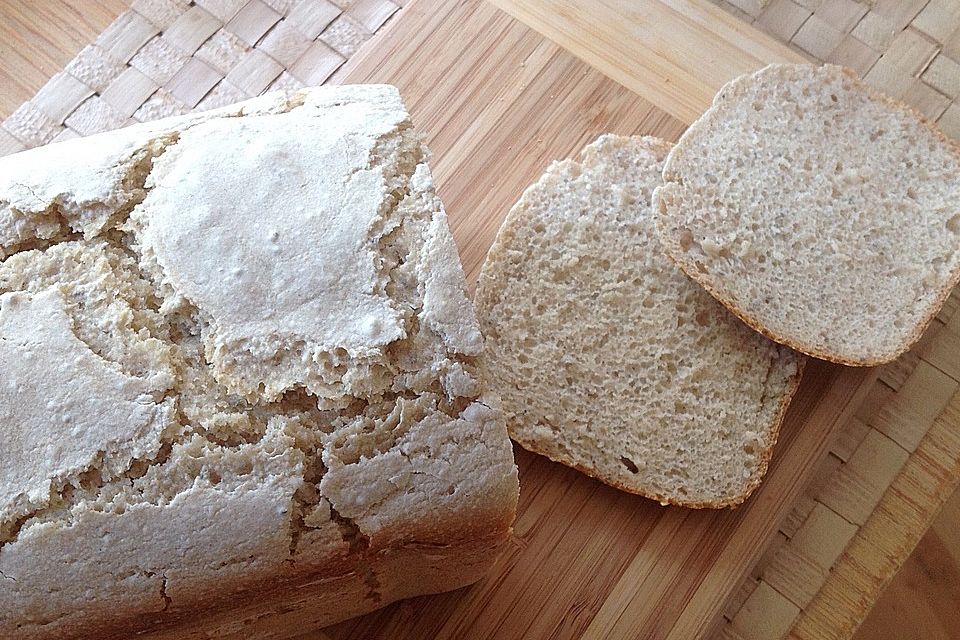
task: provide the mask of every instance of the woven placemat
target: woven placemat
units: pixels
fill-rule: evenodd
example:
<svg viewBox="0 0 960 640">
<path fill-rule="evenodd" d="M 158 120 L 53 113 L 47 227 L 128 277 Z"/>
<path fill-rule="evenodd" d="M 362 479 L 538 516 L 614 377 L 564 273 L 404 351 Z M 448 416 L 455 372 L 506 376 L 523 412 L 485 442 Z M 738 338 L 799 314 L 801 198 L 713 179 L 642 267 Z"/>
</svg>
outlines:
<svg viewBox="0 0 960 640">
<path fill-rule="evenodd" d="M 719 637 L 728 640 L 770 640 L 778 638 L 847 639 L 855 633 L 885 586 L 898 571 L 945 502 L 960 485 L 960 327 L 960 298 L 956 290 L 917 346 L 900 359 L 881 369 L 879 378 L 855 416 L 844 426 L 810 487 L 780 529 L 770 548 L 728 604 Z"/>
<path fill-rule="evenodd" d="M 960 394 L 960 301 L 955 294 L 916 348 L 884 370 L 861 410 L 846 426 L 811 487 L 783 526 L 767 554 L 730 602 L 720 636 L 733 639 L 849 638 L 960 480 Z M 134 0 L 128 9 L 32 98 L 0 125 L 0 155 L 59 140 L 198 109 L 213 108 L 273 89 L 336 82 L 338 69 L 404 4 L 401 0 Z M 960 138 L 960 0 L 921 0 L 858 2 L 846 0 L 714 0 L 814 59 L 847 64 L 885 91 L 912 103 L 953 137 Z"/>
<path fill-rule="evenodd" d="M 960 300 L 956 292 L 917 346 L 911 352 L 881 370 L 881 376 L 855 417 L 846 425 L 818 473 L 816 481 L 781 528 L 772 546 L 729 604 L 719 637 L 729 640 L 769 640 L 783 637 L 821 640 L 851 638 L 882 591 L 908 557 L 940 509 L 960 483 L 960 314 L 955 314 Z M 914 106 L 952 138 L 960 139 L 960 0 L 728 0 L 713 0 L 811 59 L 850 66 L 875 87 Z"/>
<path fill-rule="evenodd" d="M 21 106 L 0 125 L 0 156 L 71 137 L 88 135 L 138 122 L 222 106 L 272 90 L 323 84 L 334 80 L 337 71 L 405 2 L 398 0 L 133 0 L 130 7 L 32 98 Z"/>
<path fill-rule="evenodd" d="M 769 33 L 809 58 L 851 67 L 869 82 L 883 91 L 912 105 L 954 139 L 960 138 L 960 0 L 712 0 L 760 29 Z"/>
</svg>

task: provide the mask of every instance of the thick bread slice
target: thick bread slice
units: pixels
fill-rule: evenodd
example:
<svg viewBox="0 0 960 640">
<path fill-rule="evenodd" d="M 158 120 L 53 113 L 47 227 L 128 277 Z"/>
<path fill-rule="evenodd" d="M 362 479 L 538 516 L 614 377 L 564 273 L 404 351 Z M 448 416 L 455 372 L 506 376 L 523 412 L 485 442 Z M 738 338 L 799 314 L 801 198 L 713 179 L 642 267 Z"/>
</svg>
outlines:
<svg viewBox="0 0 960 640">
<path fill-rule="evenodd" d="M 686 272 L 750 325 L 777 341 L 814 356 L 849 365 L 875 365 L 891 360 L 914 344 L 960 278 L 960 149 L 918 114 L 869 88 L 849 71 L 836 66 L 774 65 L 728 83 L 716 96 L 713 106 L 687 130 L 666 161 L 663 186 L 654 195 L 658 233 L 667 251 Z"/>
<path fill-rule="evenodd" d="M 751 331 L 696 285 L 663 254 L 655 235 L 649 202 L 671 144 L 657 139 L 607 135 L 585 148 L 579 161 L 555 162 L 510 211 L 490 251 L 480 277 L 475 302 L 487 345 L 485 364 L 501 389 L 510 435 L 524 447 L 578 469 L 613 486 L 667 503 L 696 507 L 721 507 L 739 504 L 757 487 L 766 469 L 783 415 L 798 382 L 803 358 Z"/>
<path fill-rule="evenodd" d="M 499 403 L 477 374 L 482 337 L 466 293 L 463 274 L 427 164 L 427 155 L 393 86 L 354 86 L 271 95 L 215 112 L 158 122 L 0 158 L 0 584 L 0 638 L 128 637 L 146 631 L 189 638 L 203 618 L 214 613 L 223 627 L 202 633 L 224 638 L 277 616 L 300 616 L 318 626 L 365 612 L 403 597 L 461 587 L 481 577 L 508 539 L 518 495 L 517 474 Z"/>
</svg>

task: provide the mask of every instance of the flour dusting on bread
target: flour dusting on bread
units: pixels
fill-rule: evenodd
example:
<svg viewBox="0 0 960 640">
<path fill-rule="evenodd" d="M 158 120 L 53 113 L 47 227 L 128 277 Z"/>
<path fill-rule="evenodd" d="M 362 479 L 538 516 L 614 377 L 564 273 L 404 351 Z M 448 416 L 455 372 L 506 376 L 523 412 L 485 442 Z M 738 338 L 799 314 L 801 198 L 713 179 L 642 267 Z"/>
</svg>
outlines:
<svg viewBox="0 0 960 640">
<path fill-rule="evenodd" d="M 480 332 L 466 294 L 463 274 L 427 164 L 428 156 L 394 88 L 385 86 L 317 88 L 291 95 L 274 94 L 219 111 L 133 127 L 90 139 L 72 141 L 0 159 L 0 364 L 3 368 L 0 470 L 0 635 L 24 638 L 123 635 L 194 609 L 231 606 L 245 591 L 268 594 L 285 584 L 326 579 L 335 598 L 312 618 L 330 623 L 418 593 L 456 588 L 477 579 L 507 539 L 517 500 L 517 475 L 498 400 L 477 374 Z M 419 563 L 446 565 L 411 583 Z"/>
</svg>

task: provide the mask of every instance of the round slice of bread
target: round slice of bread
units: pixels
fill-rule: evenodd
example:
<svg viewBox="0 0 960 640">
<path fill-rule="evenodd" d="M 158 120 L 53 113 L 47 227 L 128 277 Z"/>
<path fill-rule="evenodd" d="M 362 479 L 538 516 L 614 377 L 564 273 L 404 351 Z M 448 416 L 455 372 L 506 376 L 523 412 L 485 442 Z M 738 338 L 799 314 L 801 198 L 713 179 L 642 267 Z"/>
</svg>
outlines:
<svg viewBox="0 0 960 640">
<path fill-rule="evenodd" d="M 486 345 L 486 371 L 501 391 L 510 435 L 525 448 L 582 471 L 610 485 L 667 503 L 696 507 L 721 507 L 739 504 L 756 488 L 765 472 L 784 412 L 799 382 L 803 357 L 757 334 L 733 316 L 671 262 L 657 242 L 649 202 L 671 144 L 654 138 L 605 135 L 584 150 L 579 161 L 555 162 L 510 211 L 488 255 L 479 280 L 475 303 Z"/>
<path fill-rule="evenodd" d="M 743 320 L 772 339 L 819 358 L 850 365 L 869 366 L 890 361 L 913 345 L 960 278 L 960 148 L 914 111 L 871 89 L 850 71 L 836 66 L 773 65 L 728 83 L 716 97 L 712 107 L 688 129 L 669 156 L 664 169 L 664 185 L 653 194 L 657 228 L 667 253 L 690 275 Z"/>
</svg>

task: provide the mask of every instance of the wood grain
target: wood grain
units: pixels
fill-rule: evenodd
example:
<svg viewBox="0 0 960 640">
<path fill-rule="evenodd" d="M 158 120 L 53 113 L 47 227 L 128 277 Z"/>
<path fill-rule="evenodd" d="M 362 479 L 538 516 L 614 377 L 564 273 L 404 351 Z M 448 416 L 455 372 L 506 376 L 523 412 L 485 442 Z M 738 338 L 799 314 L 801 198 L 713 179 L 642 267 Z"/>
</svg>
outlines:
<svg viewBox="0 0 960 640">
<path fill-rule="evenodd" d="M 846 410 L 856 405 L 874 373 L 814 363 L 789 415 L 768 478 L 752 500 L 736 511 L 694 512 L 669 508 L 617 492 L 543 459 L 519 452 L 522 492 L 516 547 L 503 558 L 490 580 L 460 592 L 403 603 L 327 631 L 334 638 L 363 637 L 419 638 L 502 637 L 619 637 L 638 634 L 660 638 L 706 637 L 718 622 L 723 605 L 754 562 L 809 479 L 816 461 L 823 455 Z M 469 280 L 473 280 L 496 230 L 509 207 L 550 160 L 569 156 L 602 131 L 649 133 L 675 140 L 684 124 L 652 106 L 677 97 L 662 84 L 617 83 L 535 31 L 486 4 L 474 2 L 441 5 L 423 1 L 411 3 L 382 36 L 379 47 L 349 63 L 342 80 L 397 84 L 435 156 L 435 173 Z M 686 97 L 688 113 L 706 109 L 714 91 L 700 89 L 697 98 Z M 658 16 L 667 31 L 690 20 L 672 9 Z M 741 50 L 736 61 L 726 67 L 747 69 L 761 64 L 751 51 Z M 705 84 L 717 82 L 713 66 L 699 70 Z M 625 84 L 646 93 L 639 98 Z M 415 57 L 431 64 L 408 64 Z M 631 73 L 644 74 L 643 64 Z M 586 12 L 571 21 L 586 20 Z"/>
<path fill-rule="evenodd" d="M 877 507 L 832 569 L 832 578 L 817 595 L 797 621 L 789 637 L 798 640 L 824 640 L 848 638 L 854 633 L 886 584 L 917 544 L 920 534 L 931 524 L 932 514 L 923 505 L 941 504 L 956 490 L 960 476 L 960 431 L 956 428 L 960 420 L 960 393 L 955 395 L 917 446 L 916 454 L 910 457 Z M 950 582 L 950 576 L 955 575 L 948 560 L 951 556 L 944 547 L 935 551 L 936 561 L 929 561 L 917 556 L 911 558 L 907 566 L 917 568 L 917 563 L 937 566 L 944 571 L 944 582 Z M 944 610 L 941 588 L 933 588 L 922 596 L 932 602 L 934 610 Z M 947 630 L 955 634 L 956 628 L 949 620 L 955 620 L 954 613 L 949 613 Z M 905 637 L 927 637 L 918 631 Z"/>
<path fill-rule="evenodd" d="M 931 532 L 945 548 L 951 557 L 954 569 L 951 580 L 960 585 L 960 531 L 957 526 L 960 521 L 960 492 L 955 492 L 937 517 L 932 526 Z M 960 625 L 956 628 L 960 632 Z"/>
<path fill-rule="evenodd" d="M 39 90 L 47 80 L 64 67 L 78 51 L 95 39 L 128 5 L 125 0 L 4 0 L 0 6 L 0 120 L 4 119 Z"/>
<path fill-rule="evenodd" d="M 855 640 L 890 640 L 915 637 L 927 640 L 955 640 L 960 629 L 960 610 L 957 605 L 960 600 L 960 566 L 949 548 L 957 537 L 954 533 L 946 539 L 935 529 L 931 529 L 922 539 L 890 585 L 885 590 L 868 617 L 854 636 Z"/>
<path fill-rule="evenodd" d="M 818 3 L 801 0 L 730 0 L 740 11 L 731 7 L 726 0 L 711 0 L 737 12 L 740 18 L 753 24 L 815 59 L 850 67 L 881 90 L 905 101 L 937 124 L 950 137 L 960 140 L 960 0 L 908 0 L 872 1 L 826 0 Z"/>
<path fill-rule="evenodd" d="M 888 437 L 909 455 L 843 554 L 832 567 L 831 580 L 802 612 L 791 632 L 790 638 L 848 638 L 866 617 L 864 637 L 886 638 L 955 636 L 959 628 L 954 598 L 942 596 L 954 592 L 949 586 L 959 584 L 960 569 L 952 552 L 960 547 L 956 525 L 960 496 L 956 493 L 960 478 L 960 386 L 957 341 L 960 337 L 960 317 L 954 304 L 956 291 L 922 340 L 898 366 L 886 367 L 859 414 L 880 438 Z M 952 493 L 955 497 L 934 528 L 921 540 L 936 511 L 931 507 L 943 504 Z M 889 585 L 891 595 L 882 598 L 879 610 L 867 618 L 867 613 L 883 589 L 903 564 L 903 572 Z M 905 634 L 907 627 L 922 619 L 924 623 Z M 912 369 L 906 375 L 900 374 L 912 360 Z M 907 558 L 919 541 L 920 547 Z"/>
<path fill-rule="evenodd" d="M 804 58 L 767 35 L 754 30 L 718 7 L 700 2 L 685 0 L 625 3 L 614 0 L 491 0 L 494 4 L 640 96 L 656 96 L 656 105 L 687 124 L 700 116 L 723 84 L 737 76 L 774 62 L 801 62 Z"/>
</svg>

